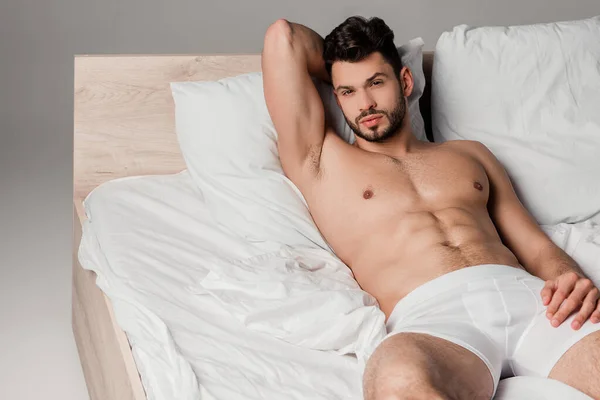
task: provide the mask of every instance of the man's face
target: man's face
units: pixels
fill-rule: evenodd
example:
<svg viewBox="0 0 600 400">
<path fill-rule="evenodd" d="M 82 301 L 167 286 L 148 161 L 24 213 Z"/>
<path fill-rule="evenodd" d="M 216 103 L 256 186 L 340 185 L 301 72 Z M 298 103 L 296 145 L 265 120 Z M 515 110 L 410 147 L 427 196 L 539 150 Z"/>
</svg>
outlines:
<svg viewBox="0 0 600 400">
<path fill-rule="evenodd" d="M 358 62 L 353 63 L 337 61 L 332 64 L 332 79 L 337 101 L 343 112 L 347 122 L 356 135 L 370 142 L 382 142 L 399 133 L 406 114 L 406 103 L 399 78 L 395 74 L 393 68 L 378 51 Z"/>
</svg>

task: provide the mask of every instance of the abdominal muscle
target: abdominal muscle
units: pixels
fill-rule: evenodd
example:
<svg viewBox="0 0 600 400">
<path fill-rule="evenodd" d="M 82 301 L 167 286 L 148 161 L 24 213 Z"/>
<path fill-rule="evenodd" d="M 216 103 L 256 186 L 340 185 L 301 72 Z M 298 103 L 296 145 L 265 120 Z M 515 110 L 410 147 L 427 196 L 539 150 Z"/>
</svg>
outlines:
<svg viewBox="0 0 600 400">
<path fill-rule="evenodd" d="M 360 287 L 375 297 L 387 320 L 397 302 L 419 286 L 444 274 L 467 267 L 484 264 L 499 264 L 523 268 L 514 255 L 501 241 L 486 209 L 468 209 L 452 207 L 445 209 L 404 213 L 388 220 L 365 240 L 365 235 L 359 235 L 339 244 L 341 248 L 355 250 L 344 252 L 336 252 L 340 258 L 350 266 Z"/>
</svg>

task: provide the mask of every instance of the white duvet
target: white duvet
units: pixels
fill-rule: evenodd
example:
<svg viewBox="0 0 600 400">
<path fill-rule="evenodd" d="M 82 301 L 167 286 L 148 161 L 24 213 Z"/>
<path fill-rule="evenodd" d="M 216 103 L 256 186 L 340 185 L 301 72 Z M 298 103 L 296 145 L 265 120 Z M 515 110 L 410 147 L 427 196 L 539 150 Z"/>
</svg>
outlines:
<svg viewBox="0 0 600 400">
<path fill-rule="evenodd" d="M 132 177 L 111 181 L 95 189 L 84 202 L 88 219 L 84 224 L 79 256 L 82 266 L 98 273 L 97 284 L 112 301 L 117 321 L 126 333 L 149 400 L 200 399 L 232 400 L 243 399 L 362 399 L 362 360 L 385 334 L 384 316 L 371 296 L 360 290 L 346 266 L 324 249 L 280 247 L 265 252 L 265 247 L 245 240 L 218 223 L 207 211 L 187 171 L 175 175 Z M 600 281 L 600 228 L 591 220 L 577 225 L 562 224 L 544 228 L 555 241 L 578 261 L 596 282 Z M 501 382 L 496 399 L 587 399 L 583 395 L 556 381 L 526 378 L 510 378 Z"/>
</svg>

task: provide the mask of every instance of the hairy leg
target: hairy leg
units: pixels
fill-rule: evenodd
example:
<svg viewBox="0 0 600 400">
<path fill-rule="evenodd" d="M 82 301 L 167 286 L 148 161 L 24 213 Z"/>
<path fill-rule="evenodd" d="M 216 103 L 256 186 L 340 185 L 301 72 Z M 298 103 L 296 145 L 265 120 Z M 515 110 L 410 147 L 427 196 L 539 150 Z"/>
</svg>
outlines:
<svg viewBox="0 0 600 400">
<path fill-rule="evenodd" d="M 577 389 L 595 399 L 600 399 L 600 330 L 586 336 L 569 349 L 559 360 L 549 374 L 549 378 L 555 379 L 565 383 Z"/>
<path fill-rule="evenodd" d="M 364 400 L 422 399 L 433 400 L 437 399 L 452 400 L 470 399 L 475 400 L 490 400 L 493 393 L 493 379 L 486 365 L 479 357 L 462 347 L 448 341 L 425 334 L 411 333 L 399 333 L 388 338 L 379 345 L 367 363 L 363 378 Z"/>
</svg>

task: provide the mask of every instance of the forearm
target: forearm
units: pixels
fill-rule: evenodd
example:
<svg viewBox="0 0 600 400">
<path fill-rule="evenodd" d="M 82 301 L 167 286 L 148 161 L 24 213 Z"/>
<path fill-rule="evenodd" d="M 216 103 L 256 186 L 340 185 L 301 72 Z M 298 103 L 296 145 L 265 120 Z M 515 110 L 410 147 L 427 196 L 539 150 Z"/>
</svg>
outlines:
<svg viewBox="0 0 600 400">
<path fill-rule="evenodd" d="M 565 273 L 570 272 L 575 272 L 580 276 L 585 277 L 584 273 L 579 266 L 564 250 L 552 243 L 539 251 L 538 255 L 530 265 L 524 265 L 527 271 L 533 275 L 545 280 L 552 280 Z"/>
<path fill-rule="evenodd" d="M 289 27 L 290 41 L 295 51 L 300 51 L 306 61 L 309 74 L 322 80 L 331 83 L 331 79 L 325 67 L 325 63 L 323 59 L 323 45 L 324 39 L 317 33 L 311 29 L 303 25 L 287 21 L 286 21 Z"/>
<path fill-rule="evenodd" d="M 291 39 L 293 46 L 303 50 L 306 58 L 309 74 L 322 80 L 329 82 L 332 82 L 326 70 L 323 58 L 323 47 L 324 39 L 317 33 L 311 29 L 303 25 L 291 22 L 288 22 L 291 29 Z"/>
</svg>

